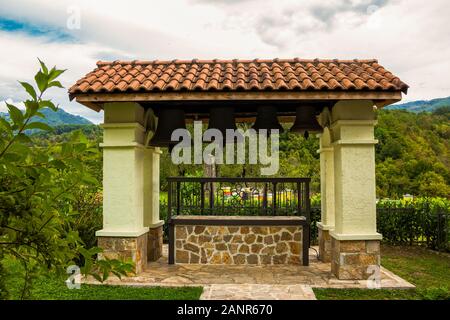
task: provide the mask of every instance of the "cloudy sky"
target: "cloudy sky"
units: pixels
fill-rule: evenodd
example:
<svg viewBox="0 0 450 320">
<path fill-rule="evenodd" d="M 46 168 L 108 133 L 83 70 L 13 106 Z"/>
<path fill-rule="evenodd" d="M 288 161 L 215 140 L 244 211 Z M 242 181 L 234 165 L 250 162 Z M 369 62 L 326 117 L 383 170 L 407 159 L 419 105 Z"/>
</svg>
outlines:
<svg viewBox="0 0 450 320">
<path fill-rule="evenodd" d="M 18 102 L 25 97 L 16 80 L 31 81 L 38 66 L 37 56 L 49 65 L 67 69 L 61 80 L 67 88 L 79 78 L 94 68 L 97 60 L 136 59 L 153 59 L 272 58 L 375 58 L 412 87 L 404 101 L 436 98 L 450 96 L 450 29 L 448 19 L 450 15 L 450 1 L 446 0 L 267 0 L 130 0 L 126 1 L 106 0 L 85 1 L 69 0 L 0 0 L 0 101 Z M 97 124 L 102 121 L 102 115 L 67 99 L 67 90 L 52 89 L 51 96 L 66 111 L 86 117 Z M 0 102 L 0 111 L 5 111 L 4 102 Z"/>
</svg>

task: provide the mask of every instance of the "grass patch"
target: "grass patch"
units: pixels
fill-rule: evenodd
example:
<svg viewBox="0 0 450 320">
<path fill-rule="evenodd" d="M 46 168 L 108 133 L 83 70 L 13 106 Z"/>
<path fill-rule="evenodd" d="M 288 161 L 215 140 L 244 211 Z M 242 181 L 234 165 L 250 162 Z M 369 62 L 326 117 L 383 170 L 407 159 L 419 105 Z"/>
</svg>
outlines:
<svg viewBox="0 0 450 320">
<path fill-rule="evenodd" d="M 122 286 L 100 285 L 92 285 L 82 284 L 80 289 L 68 289 L 64 281 L 67 277 L 53 275 L 51 276 L 42 276 L 35 280 L 32 292 L 32 299 L 39 300 L 198 300 L 203 290 L 201 287 L 182 287 L 178 288 L 152 287 L 138 287 Z M 8 275 L 6 282 L 10 295 L 9 299 L 20 299 L 23 283 L 21 265 L 14 261 L 6 261 L 5 265 Z"/>
<path fill-rule="evenodd" d="M 416 286 L 416 290 L 394 290 L 382 289 L 378 290 L 360 289 L 313 289 L 318 300 L 421 300 L 425 299 L 430 300 L 450 300 L 450 255 L 446 254 L 439 254 L 423 248 L 417 247 L 404 247 L 382 246 L 382 265 L 389 270 L 408 281 Z"/>
</svg>

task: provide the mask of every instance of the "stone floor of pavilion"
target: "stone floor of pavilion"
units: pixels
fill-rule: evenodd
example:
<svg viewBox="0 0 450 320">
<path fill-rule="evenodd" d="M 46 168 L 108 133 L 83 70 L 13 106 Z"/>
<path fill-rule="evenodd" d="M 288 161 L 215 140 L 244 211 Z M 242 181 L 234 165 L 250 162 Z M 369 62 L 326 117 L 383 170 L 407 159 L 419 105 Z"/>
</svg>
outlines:
<svg viewBox="0 0 450 320">
<path fill-rule="evenodd" d="M 368 288 L 368 281 L 358 280 L 354 281 L 346 280 L 339 280 L 330 274 L 330 264 L 318 261 L 314 250 L 310 250 L 310 264 L 308 267 L 292 265 L 256 266 L 210 265 L 177 264 L 170 266 L 167 262 L 167 245 L 163 246 L 163 257 L 156 262 L 149 263 L 145 271 L 136 276 L 119 279 L 112 277 L 105 283 L 112 285 L 143 286 L 163 286 L 167 287 L 194 286 L 200 286 L 204 288 L 201 299 L 209 300 L 222 299 L 238 300 L 242 299 L 257 300 L 314 300 L 315 298 L 312 288 L 333 288 L 342 289 L 357 288 L 364 289 Z M 415 286 L 382 267 L 381 272 L 381 289 L 411 289 Z M 89 279 L 84 283 L 98 284 L 95 280 Z"/>
</svg>

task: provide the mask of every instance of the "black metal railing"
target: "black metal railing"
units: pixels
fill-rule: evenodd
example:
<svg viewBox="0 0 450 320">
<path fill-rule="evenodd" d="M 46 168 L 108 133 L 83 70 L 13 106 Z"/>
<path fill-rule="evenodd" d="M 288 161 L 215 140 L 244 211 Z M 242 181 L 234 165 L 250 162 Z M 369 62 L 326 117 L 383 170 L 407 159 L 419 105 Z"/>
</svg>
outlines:
<svg viewBox="0 0 450 320">
<path fill-rule="evenodd" d="M 310 203 L 309 178 L 205 178 L 183 177 L 167 177 L 168 187 L 167 220 L 168 222 L 169 264 L 175 263 L 175 224 L 180 221 L 184 223 L 199 223 L 199 219 L 192 220 L 174 219 L 174 216 L 190 215 L 221 216 L 300 216 L 305 218 L 295 222 L 303 226 L 302 238 L 303 246 L 302 253 L 304 266 L 309 266 L 310 228 Z M 262 223 L 257 219 L 251 219 L 240 221 L 226 218 L 219 220 L 212 220 L 206 217 L 205 224 L 220 223 L 220 225 L 232 225 L 246 223 Z M 277 221 L 271 221 L 270 225 L 276 225 Z"/>
<path fill-rule="evenodd" d="M 304 216 L 309 222 L 310 216 L 309 178 L 207 178 L 185 177 L 168 177 L 168 184 L 168 220 L 175 215 L 210 215 L 231 216 L 235 215 L 246 216 Z"/>
</svg>

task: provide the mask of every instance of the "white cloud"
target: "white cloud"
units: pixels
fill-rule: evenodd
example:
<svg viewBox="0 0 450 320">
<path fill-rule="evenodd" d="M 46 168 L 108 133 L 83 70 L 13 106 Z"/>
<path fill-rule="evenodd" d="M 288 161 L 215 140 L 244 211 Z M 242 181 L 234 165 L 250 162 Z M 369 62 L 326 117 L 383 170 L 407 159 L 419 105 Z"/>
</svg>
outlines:
<svg viewBox="0 0 450 320">
<path fill-rule="evenodd" d="M 43 37 L 39 38 L 28 35 L 0 31 L 0 46 L 7 49 L 0 50 L 0 101 L 10 98 L 16 101 L 24 97 L 16 80 L 31 80 L 38 65 L 35 57 L 39 57 L 49 64 L 69 69 L 61 79 L 67 88 L 83 75 L 95 67 L 96 60 L 133 59 L 247 58 L 295 57 L 314 58 L 378 58 L 382 64 L 412 86 L 406 100 L 435 98 L 450 95 L 450 31 L 447 20 L 450 4 L 447 0 L 436 0 L 429 2 L 414 0 L 332 0 L 319 2 L 315 0 L 270 0 L 262 2 L 254 0 L 236 1 L 177 0 L 167 1 L 133 1 L 103 0 L 91 1 L 61 0 L 57 2 L 48 0 L 0 0 L 2 10 L 0 16 L 39 25 L 48 25 L 71 34 L 78 41 L 72 42 L 55 42 Z M 87 117 L 94 122 L 100 122 L 102 116 L 74 102 L 69 103 L 66 90 L 52 90 L 53 98 L 69 112 Z M 72 5 L 79 6 L 81 14 L 81 30 L 66 29 L 67 8 Z"/>
</svg>

